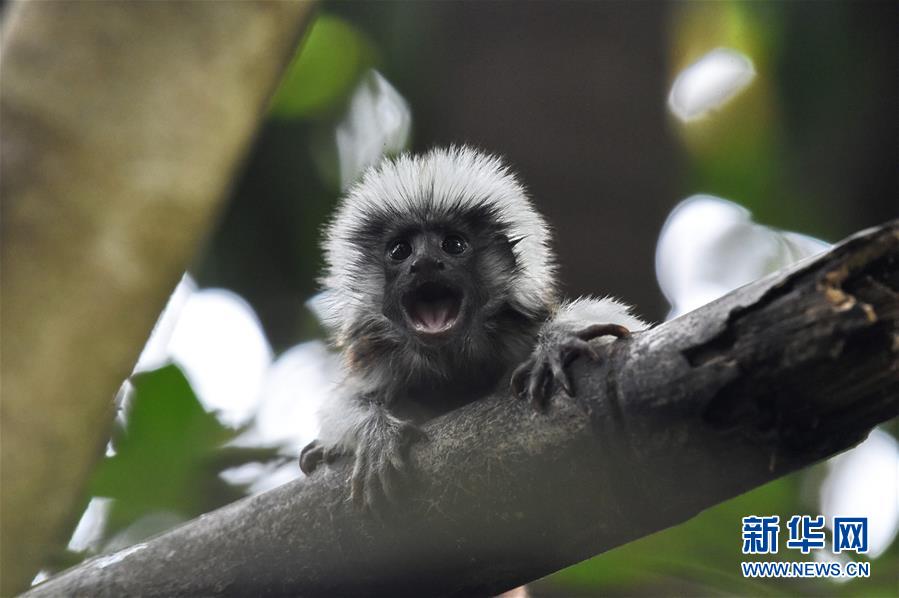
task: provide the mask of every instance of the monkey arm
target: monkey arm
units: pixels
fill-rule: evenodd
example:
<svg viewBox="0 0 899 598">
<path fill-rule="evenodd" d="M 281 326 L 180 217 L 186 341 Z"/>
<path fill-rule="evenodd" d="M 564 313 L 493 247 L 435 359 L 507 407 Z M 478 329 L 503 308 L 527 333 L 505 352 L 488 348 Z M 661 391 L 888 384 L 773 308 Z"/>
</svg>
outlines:
<svg viewBox="0 0 899 598">
<path fill-rule="evenodd" d="M 300 468 L 309 476 L 323 463 L 328 464 L 345 455 L 353 455 L 354 465 L 350 479 L 352 501 L 359 506 L 368 509 L 380 509 L 383 502 L 395 500 L 401 475 L 405 472 L 408 448 L 413 442 L 424 438 L 424 433 L 413 423 L 394 416 L 377 400 L 369 395 L 352 391 L 348 388 L 339 389 L 333 400 L 324 405 L 319 413 L 321 425 L 319 438 L 305 447 L 301 453 Z M 352 381 L 347 385 L 352 388 Z"/>
<path fill-rule="evenodd" d="M 594 361 L 599 361 L 599 356 L 590 340 L 603 338 L 603 342 L 608 342 L 613 338 L 623 338 L 634 332 L 647 328 L 646 323 L 630 313 L 630 307 L 612 298 L 581 297 L 575 300 L 564 302 L 552 317 L 541 328 L 536 346 L 531 356 L 514 371 L 512 378 L 512 389 L 516 397 L 529 399 L 537 410 L 543 410 L 553 390 L 553 383 L 558 384 L 570 397 L 576 392 L 565 368 L 578 356 L 585 356 Z"/>
</svg>

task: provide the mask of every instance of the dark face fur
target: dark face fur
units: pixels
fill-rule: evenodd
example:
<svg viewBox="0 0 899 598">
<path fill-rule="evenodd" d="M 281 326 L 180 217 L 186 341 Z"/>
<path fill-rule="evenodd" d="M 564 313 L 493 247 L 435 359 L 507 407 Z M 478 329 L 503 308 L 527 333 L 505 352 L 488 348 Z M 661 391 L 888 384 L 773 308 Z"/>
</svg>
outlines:
<svg viewBox="0 0 899 598">
<path fill-rule="evenodd" d="M 468 270 L 471 266 L 471 247 L 466 238 L 458 232 L 441 228 L 410 230 L 388 243 L 385 270 L 385 278 L 389 295 L 385 304 L 385 314 L 393 321 L 405 325 L 424 342 L 433 343 L 445 342 L 470 319 L 473 290 L 469 282 Z"/>
<path fill-rule="evenodd" d="M 500 229 L 490 225 L 484 214 L 468 213 L 440 219 L 425 218 L 386 227 L 383 246 L 384 290 L 383 308 L 385 316 L 417 343 L 431 347 L 464 345 L 477 337 L 490 318 L 503 309 L 506 287 L 516 268 L 511 244 Z M 456 346 L 455 350 L 464 350 L 465 346 Z"/>
<path fill-rule="evenodd" d="M 510 291 L 519 269 L 512 249 L 515 241 L 509 239 L 494 214 L 484 207 L 463 211 L 448 211 L 437 215 L 425 212 L 411 215 L 386 214 L 368 221 L 365 230 L 358 231 L 360 241 L 365 247 L 378 249 L 367 256 L 368 266 L 383 271 L 382 319 L 380 324 L 365 327 L 364 333 L 358 335 L 352 352 L 361 365 L 368 357 L 392 363 L 392 376 L 404 385 L 444 385 L 447 381 L 473 379 L 489 380 L 499 375 L 500 371 L 522 359 L 533 344 L 534 319 L 516 311 L 510 304 Z"/>
</svg>

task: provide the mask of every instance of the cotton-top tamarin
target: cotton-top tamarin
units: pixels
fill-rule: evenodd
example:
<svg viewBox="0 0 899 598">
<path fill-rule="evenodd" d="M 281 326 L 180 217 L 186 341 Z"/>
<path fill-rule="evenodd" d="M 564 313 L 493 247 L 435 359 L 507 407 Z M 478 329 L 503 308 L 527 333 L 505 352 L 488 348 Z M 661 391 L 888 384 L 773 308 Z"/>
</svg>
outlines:
<svg viewBox="0 0 899 598">
<path fill-rule="evenodd" d="M 531 203 L 522 184 L 499 158 L 463 146 L 386 160 L 368 171 L 342 200 L 325 232 L 324 251 L 326 263 L 320 307 L 334 344 L 342 352 L 343 377 L 336 393 L 320 410 L 320 437 L 302 451 L 300 466 L 308 475 L 319 465 L 346 453 L 355 457 L 350 489 L 357 504 L 373 507 L 383 498 L 391 498 L 410 443 L 421 438 L 420 423 L 511 383 L 515 396 L 526 398 L 542 410 L 556 383 L 570 396 L 574 390 L 565 368 L 578 355 L 597 358 L 592 338 L 621 337 L 646 325 L 615 299 L 582 298 L 559 302 L 549 227 Z"/>
</svg>

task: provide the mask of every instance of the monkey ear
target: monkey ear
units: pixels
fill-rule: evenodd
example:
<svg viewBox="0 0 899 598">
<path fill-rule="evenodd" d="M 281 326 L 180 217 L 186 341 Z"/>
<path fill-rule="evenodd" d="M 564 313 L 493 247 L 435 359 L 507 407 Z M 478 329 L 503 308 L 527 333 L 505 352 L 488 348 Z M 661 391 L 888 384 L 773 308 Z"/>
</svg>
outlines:
<svg viewBox="0 0 899 598">
<path fill-rule="evenodd" d="M 524 237 L 519 237 L 511 238 L 502 232 L 497 232 L 494 236 L 494 241 L 492 245 L 494 254 L 498 258 L 504 262 L 506 268 L 511 268 L 516 269 L 520 267 L 519 260 L 515 253 L 514 249 L 515 245 L 521 241 Z"/>
</svg>

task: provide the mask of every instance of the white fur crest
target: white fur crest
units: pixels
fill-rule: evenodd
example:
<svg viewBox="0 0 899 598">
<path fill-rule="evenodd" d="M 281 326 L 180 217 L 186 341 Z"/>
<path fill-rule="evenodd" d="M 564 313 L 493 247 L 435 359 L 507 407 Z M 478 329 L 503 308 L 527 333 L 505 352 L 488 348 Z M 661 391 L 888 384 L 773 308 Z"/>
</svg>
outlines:
<svg viewBox="0 0 899 598">
<path fill-rule="evenodd" d="M 363 251 L 354 235 L 371 215 L 387 208 L 396 213 L 410 213 L 426 205 L 436 211 L 487 205 L 495 211 L 498 219 L 507 229 L 510 240 L 518 240 L 513 249 L 520 273 L 513 284 L 512 300 L 525 309 L 536 312 L 552 300 L 555 289 L 555 262 L 550 246 L 549 230 L 544 218 L 535 210 L 524 188 L 499 158 L 464 146 L 434 149 L 420 156 L 405 154 L 369 169 L 340 203 L 327 230 L 324 246 L 326 270 L 323 280 L 325 291 L 319 302 L 325 323 L 341 337 L 347 326 L 366 313 L 366 307 L 382 296 L 383 277 L 366 266 Z"/>
</svg>

